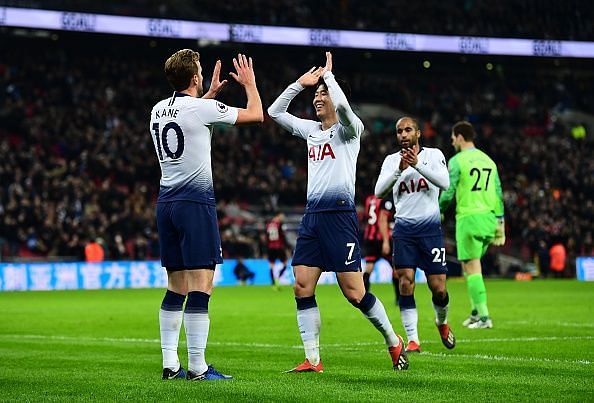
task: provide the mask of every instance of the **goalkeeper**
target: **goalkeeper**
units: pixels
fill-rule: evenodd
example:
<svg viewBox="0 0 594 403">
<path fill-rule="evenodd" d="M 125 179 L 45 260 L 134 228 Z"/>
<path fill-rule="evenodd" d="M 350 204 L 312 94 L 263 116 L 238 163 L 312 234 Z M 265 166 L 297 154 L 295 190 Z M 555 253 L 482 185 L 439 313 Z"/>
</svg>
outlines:
<svg viewBox="0 0 594 403">
<path fill-rule="evenodd" d="M 496 165 L 491 158 L 474 146 L 475 130 L 469 122 L 461 121 L 453 125 L 451 139 L 457 154 L 449 160 L 448 165 L 450 180 L 450 188 L 441 194 L 439 201 L 441 212 L 445 211 L 456 194 L 456 233 L 457 253 L 467 281 L 467 286 L 472 308 L 471 316 L 462 323 L 466 327 L 474 329 L 492 328 L 493 324 L 488 312 L 486 290 L 482 275 L 481 259 L 490 244 L 500 246 L 505 243 L 504 207 L 501 184 Z"/>
</svg>

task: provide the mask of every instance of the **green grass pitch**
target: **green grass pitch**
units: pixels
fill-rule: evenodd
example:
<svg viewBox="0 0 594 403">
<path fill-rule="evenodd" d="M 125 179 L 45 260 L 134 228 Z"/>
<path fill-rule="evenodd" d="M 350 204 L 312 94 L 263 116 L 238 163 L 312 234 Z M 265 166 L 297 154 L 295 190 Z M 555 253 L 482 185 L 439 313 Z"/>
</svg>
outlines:
<svg viewBox="0 0 594 403">
<path fill-rule="evenodd" d="M 419 331 L 424 353 L 410 357 L 410 369 L 405 372 L 394 372 L 381 335 L 342 296 L 337 286 L 320 286 L 316 294 L 322 317 L 321 351 L 325 373 L 289 374 L 281 373 L 304 360 L 295 318 L 295 303 L 289 286 L 276 291 L 268 287 L 248 287 L 216 288 L 210 304 L 211 322 L 207 360 L 223 372 L 235 376 L 232 382 L 212 382 L 162 381 L 158 323 L 158 311 L 164 290 L 125 290 L 0 293 L 0 401 L 130 400 L 135 401 L 193 400 L 224 401 L 493 401 L 594 401 L 594 283 L 556 280 L 527 282 L 487 281 L 489 304 L 495 328 L 486 330 L 467 330 L 460 325 L 469 310 L 465 282 L 454 278 L 448 285 L 450 292 L 450 323 L 459 343 L 451 352 L 442 346 L 433 322 L 434 315 L 426 285 L 419 284 L 415 297 L 419 310 Z M 397 332 L 403 333 L 398 311 L 394 305 L 391 285 L 372 285 L 372 290 L 384 303 Z M 182 329 L 180 358 L 184 366 L 187 360 Z"/>
</svg>

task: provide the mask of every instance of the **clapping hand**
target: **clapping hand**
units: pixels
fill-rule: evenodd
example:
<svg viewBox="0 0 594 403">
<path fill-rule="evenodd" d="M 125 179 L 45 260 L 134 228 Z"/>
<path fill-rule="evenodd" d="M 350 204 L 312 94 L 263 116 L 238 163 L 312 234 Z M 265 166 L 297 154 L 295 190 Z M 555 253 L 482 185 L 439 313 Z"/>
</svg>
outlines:
<svg viewBox="0 0 594 403">
<path fill-rule="evenodd" d="M 304 87 L 313 86 L 317 84 L 322 74 L 323 67 L 313 67 L 312 68 L 301 76 L 297 81 Z"/>
<path fill-rule="evenodd" d="M 330 51 L 326 52 L 326 64 L 324 68 L 323 67 L 322 76 L 325 72 L 329 71 L 332 72 L 333 64 L 332 59 L 332 55 Z"/>
<path fill-rule="evenodd" d="M 220 81 L 221 60 L 217 60 L 214 68 L 210 86 L 208 92 L 204 94 L 202 98 L 211 98 L 209 99 L 215 98 L 217 94 L 221 91 L 228 81 L 226 80 Z"/>
<path fill-rule="evenodd" d="M 229 73 L 238 83 L 244 87 L 252 86 L 256 86 L 255 74 L 253 68 L 253 62 L 251 57 L 247 58 L 244 54 L 238 54 L 237 58 L 233 58 L 233 64 L 237 73 L 231 72 Z"/>
</svg>

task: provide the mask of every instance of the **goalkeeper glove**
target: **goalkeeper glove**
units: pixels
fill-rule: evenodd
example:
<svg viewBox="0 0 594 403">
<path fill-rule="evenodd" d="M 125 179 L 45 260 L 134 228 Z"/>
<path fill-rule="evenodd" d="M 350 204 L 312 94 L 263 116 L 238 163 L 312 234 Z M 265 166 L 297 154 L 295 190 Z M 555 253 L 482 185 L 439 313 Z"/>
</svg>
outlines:
<svg viewBox="0 0 594 403">
<path fill-rule="evenodd" d="M 505 222 L 504 217 L 498 217 L 497 220 L 497 226 L 496 228 L 494 237 L 492 241 L 492 244 L 496 246 L 501 246 L 505 244 L 506 237 L 505 236 Z"/>
</svg>

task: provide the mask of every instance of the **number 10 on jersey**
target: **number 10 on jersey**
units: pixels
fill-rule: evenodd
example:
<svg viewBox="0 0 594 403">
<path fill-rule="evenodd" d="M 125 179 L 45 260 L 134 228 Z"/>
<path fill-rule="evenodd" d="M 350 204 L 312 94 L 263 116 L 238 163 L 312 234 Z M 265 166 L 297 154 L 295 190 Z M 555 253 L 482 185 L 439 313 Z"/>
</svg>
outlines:
<svg viewBox="0 0 594 403">
<path fill-rule="evenodd" d="M 171 159 L 177 159 L 182 156 L 184 149 L 184 135 L 180 126 L 174 122 L 168 122 L 163 128 L 162 132 L 160 132 L 159 123 L 154 123 L 152 127 L 154 136 L 155 136 L 159 160 L 163 161 L 165 159 L 163 156 L 163 150 L 166 156 Z M 171 150 L 168 143 L 168 134 L 170 130 L 174 130 L 177 140 L 177 149 L 174 151 Z"/>
</svg>

